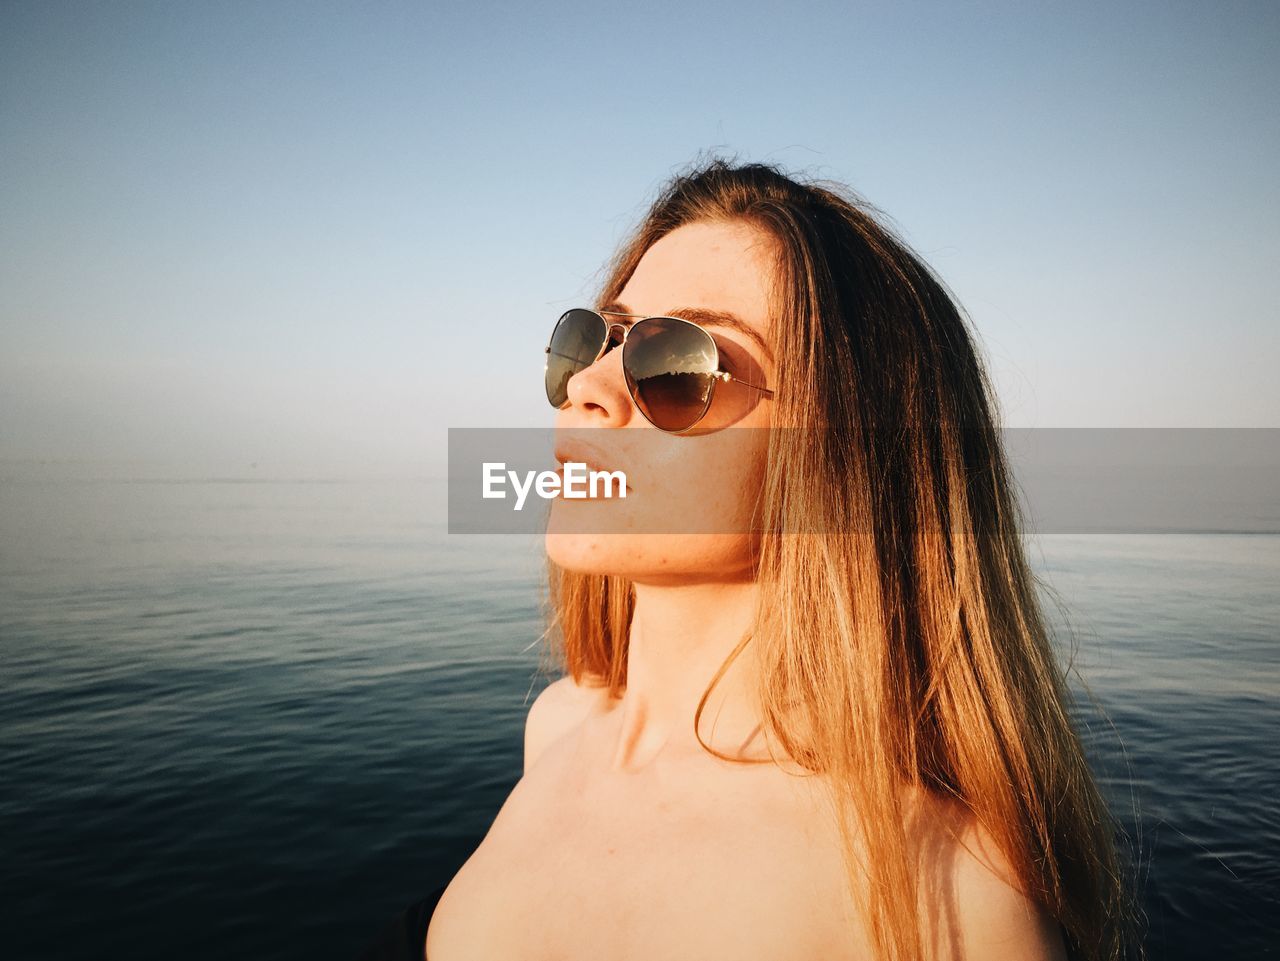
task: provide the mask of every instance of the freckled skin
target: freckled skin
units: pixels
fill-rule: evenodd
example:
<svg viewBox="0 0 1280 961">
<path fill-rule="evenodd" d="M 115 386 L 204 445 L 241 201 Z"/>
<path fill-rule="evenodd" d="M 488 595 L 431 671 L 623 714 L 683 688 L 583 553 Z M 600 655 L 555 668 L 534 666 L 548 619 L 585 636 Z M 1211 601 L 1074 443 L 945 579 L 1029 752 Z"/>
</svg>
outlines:
<svg viewBox="0 0 1280 961">
<path fill-rule="evenodd" d="M 557 414 L 556 429 L 583 433 L 593 445 L 637 457 L 628 463 L 629 496 L 609 501 L 553 501 L 546 543 L 549 557 L 564 569 L 622 575 L 639 582 L 676 583 L 681 577 L 741 576 L 750 570 L 755 539 L 744 530 L 764 474 L 766 430 L 736 430 L 769 427 L 772 405 L 758 392 L 730 381 L 717 385 L 712 404 L 696 435 L 670 436 L 655 429 L 634 406 L 623 375 L 620 350 L 613 349 L 569 381 L 569 405 Z M 657 316 L 679 307 L 706 307 L 734 312 L 768 341 L 774 246 L 766 234 L 746 225 L 693 223 L 673 231 L 649 248 L 617 299 L 637 313 Z M 773 365 L 768 356 L 748 337 L 734 330 L 709 328 L 725 361 L 739 370 L 752 370 L 752 382 L 772 385 Z"/>
</svg>

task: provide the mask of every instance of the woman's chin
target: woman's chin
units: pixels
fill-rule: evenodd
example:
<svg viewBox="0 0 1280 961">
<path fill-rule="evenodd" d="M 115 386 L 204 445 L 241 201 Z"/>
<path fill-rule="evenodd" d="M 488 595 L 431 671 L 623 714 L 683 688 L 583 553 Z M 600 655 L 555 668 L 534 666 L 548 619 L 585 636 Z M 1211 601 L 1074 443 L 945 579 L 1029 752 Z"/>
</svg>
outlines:
<svg viewBox="0 0 1280 961">
<path fill-rule="evenodd" d="M 660 542 L 670 542 L 671 536 L 558 530 L 549 527 L 545 537 L 545 547 L 548 558 L 562 569 L 577 573 L 627 576 L 632 577 L 664 565 L 666 552 Z M 658 559 L 653 558 L 654 548 L 658 548 Z"/>
<path fill-rule="evenodd" d="M 650 533 L 589 533 L 549 530 L 545 536 L 545 548 L 549 560 L 561 569 L 574 573 L 622 576 L 635 582 L 657 585 L 690 584 L 711 581 L 723 582 L 754 579 L 756 542 L 749 536 L 725 534 L 681 535 Z"/>
</svg>

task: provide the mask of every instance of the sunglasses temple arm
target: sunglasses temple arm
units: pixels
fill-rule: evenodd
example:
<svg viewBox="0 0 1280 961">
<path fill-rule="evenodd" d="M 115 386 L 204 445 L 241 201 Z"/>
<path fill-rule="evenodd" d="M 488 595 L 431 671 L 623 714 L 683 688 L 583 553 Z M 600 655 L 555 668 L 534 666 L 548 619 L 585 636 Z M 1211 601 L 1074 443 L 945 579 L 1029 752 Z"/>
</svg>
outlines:
<svg viewBox="0 0 1280 961">
<path fill-rule="evenodd" d="M 773 396 L 774 391 L 769 388 L 753 384 L 725 371 L 720 371 L 719 376 L 721 380 L 730 380 L 763 393 Z"/>
</svg>

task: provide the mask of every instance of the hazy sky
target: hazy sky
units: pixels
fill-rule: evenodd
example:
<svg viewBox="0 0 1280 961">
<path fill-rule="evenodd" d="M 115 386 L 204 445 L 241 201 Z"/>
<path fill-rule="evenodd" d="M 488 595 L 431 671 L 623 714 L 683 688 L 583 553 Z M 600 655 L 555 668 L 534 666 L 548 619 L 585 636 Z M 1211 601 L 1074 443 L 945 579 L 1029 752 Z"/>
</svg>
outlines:
<svg viewBox="0 0 1280 961">
<path fill-rule="evenodd" d="M 959 297 L 983 339 L 1010 426 L 1280 426 L 1280 186 L 1280 5 L 1271 2 L 1052 4 L 509 3 L 7 2 L 0 6 L 0 458 L 158 459 L 239 471 L 252 462 L 383 470 L 442 458 L 447 426 L 550 424 L 541 384 L 542 347 L 558 313 L 589 295 L 597 271 L 672 171 L 711 149 L 845 182 L 884 211 Z"/>
</svg>

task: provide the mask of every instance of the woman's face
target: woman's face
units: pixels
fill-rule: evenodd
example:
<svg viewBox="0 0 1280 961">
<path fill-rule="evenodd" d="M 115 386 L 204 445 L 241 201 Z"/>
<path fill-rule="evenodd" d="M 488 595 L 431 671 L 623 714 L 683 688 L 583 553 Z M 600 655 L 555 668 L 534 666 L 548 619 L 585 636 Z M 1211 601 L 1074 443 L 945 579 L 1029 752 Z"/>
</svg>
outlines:
<svg viewBox="0 0 1280 961">
<path fill-rule="evenodd" d="M 749 577 L 757 538 L 747 529 L 762 486 L 772 399 L 736 381 L 718 381 L 708 413 L 690 434 L 674 435 L 657 430 L 636 407 L 623 377 L 622 350 L 614 347 L 568 382 L 568 403 L 556 416 L 558 458 L 585 461 L 598 468 L 626 472 L 627 497 L 553 501 L 546 539 L 548 556 L 562 568 L 579 572 L 623 575 L 637 582 L 669 583 Z M 656 242 L 643 256 L 615 303 L 604 309 L 645 316 L 682 316 L 697 320 L 717 342 L 722 368 L 751 384 L 773 388 L 774 364 L 769 349 L 775 245 L 769 234 L 744 223 L 699 222 L 680 227 Z M 741 324 L 713 324 L 686 312 L 697 308 L 732 314 Z M 606 316 L 607 321 L 630 326 L 637 318 Z"/>
</svg>

